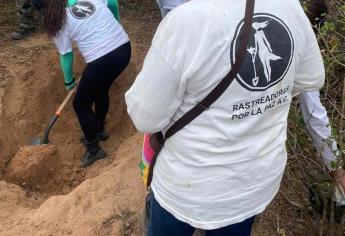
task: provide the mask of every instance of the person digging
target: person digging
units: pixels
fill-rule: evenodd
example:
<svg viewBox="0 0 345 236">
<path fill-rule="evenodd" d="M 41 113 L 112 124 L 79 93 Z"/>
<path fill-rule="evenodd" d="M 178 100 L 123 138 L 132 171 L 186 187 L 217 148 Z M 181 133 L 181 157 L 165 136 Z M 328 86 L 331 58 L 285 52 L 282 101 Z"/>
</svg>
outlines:
<svg viewBox="0 0 345 236">
<path fill-rule="evenodd" d="M 73 89 L 77 84 L 73 76 L 73 58 L 72 41 L 76 43 L 87 64 L 78 85 L 75 97 L 73 102 L 73 106 L 76 113 L 85 138 L 84 142 L 86 149 L 85 153 L 81 158 L 81 166 L 84 167 L 91 165 L 96 161 L 106 157 L 106 153 L 100 148 L 99 142 L 108 138 L 104 128 L 104 123 L 109 107 L 109 90 L 115 80 L 128 65 L 131 57 L 131 47 L 128 36 L 119 22 L 119 17 L 118 2 L 115 0 L 85 0 L 81 1 L 75 0 L 33 0 L 33 6 L 43 13 L 45 25 L 49 36 L 52 37 L 59 52 L 61 65 L 64 76 L 65 85 L 68 90 Z"/>
</svg>

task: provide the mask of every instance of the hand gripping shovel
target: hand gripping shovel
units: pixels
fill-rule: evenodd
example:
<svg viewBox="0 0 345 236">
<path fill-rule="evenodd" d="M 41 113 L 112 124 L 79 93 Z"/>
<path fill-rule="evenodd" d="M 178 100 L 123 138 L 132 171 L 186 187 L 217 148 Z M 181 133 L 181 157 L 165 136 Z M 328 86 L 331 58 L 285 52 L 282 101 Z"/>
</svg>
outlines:
<svg viewBox="0 0 345 236">
<path fill-rule="evenodd" d="M 68 94 L 60 106 L 57 110 L 52 118 L 48 124 L 44 132 L 43 139 L 43 141 L 41 138 L 37 138 L 33 139 L 30 143 L 30 145 L 37 145 L 46 144 L 50 143 L 49 138 L 49 133 L 52 128 L 60 116 L 66 105 L 70 99 L 73 95 L 77 87 L 76 85 Z"/>
</svg>

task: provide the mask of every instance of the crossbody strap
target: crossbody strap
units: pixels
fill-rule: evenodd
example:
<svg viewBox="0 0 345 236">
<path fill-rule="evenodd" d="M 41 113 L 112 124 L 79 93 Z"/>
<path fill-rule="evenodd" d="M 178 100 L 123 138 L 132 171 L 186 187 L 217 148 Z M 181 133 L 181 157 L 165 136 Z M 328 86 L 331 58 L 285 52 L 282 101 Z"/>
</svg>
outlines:
<svg viewBox="0 0 345 236">
<path fill-rule="evenodd" d="M 251 32 L 253 16 L 254 12 L 255 0 L 246 0 L 246 6 L 242 39 L 240 43 L 240 46 L 236 54 L 235 62 L 232 67 L 230 71 L 214 89 L 200 102 L 196 106 L 190 110 L 172 125 L 168 130 L 165 135 L 165 140 L 172 136 L 192 121 L 211 106 L 224 92 L 230 85 L 236 76 L 240 69 L 244 59 Z"/>
</svg>

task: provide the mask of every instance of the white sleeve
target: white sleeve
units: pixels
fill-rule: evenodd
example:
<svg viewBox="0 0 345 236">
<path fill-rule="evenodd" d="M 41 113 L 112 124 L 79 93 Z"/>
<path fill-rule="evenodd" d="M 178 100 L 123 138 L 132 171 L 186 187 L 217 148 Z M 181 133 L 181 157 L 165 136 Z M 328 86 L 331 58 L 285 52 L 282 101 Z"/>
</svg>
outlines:
<svg viewBox="0 0 345 236">
<path fill-rule="evenodd" d="M 331 162 L 336 160 L 336 156 L 340 154 L 339 153 L 336 142 L 331 136 L 331 129 L 329 121 L 325 107 L 321 104 L 319 91 L 314 91 L 310 92 L 304 92 L 299 95 L 300 108 L 303 116 L 304 121 L 316 147 L 321 154 L 323 159 L 330 171 L 331 169 Z"/>
<path fill-rule="evenodd" d="M 325 78 L 325 73 L 324 66 L 320 50 L 315 35 L 309 22 L 305 16 L 305 18 L 308 22 L 306 22 L 306 36 L 307 38 L 306 43 L 306 47 L 302 56 L 301 61 L 297 67 L 295 78 L 294 89 L 295 92 L 299 92 L 308 91 L 319 90 L 323 86 Z"/>
<path fill-rule="evenodd" d="M 58 49 L 59 53 L 62 55 L 66 54 L 67 53 L 72 51 L 72 41 L 68 34 L 67 30 L 65 28 L 61 30 L 57 36 L 53 38 L 55 44 Z"/>
<path fill-rule="evenodd" d="M 155 133 L 164 129 L 170 124 L 171 120 L 182 102 L 185 90 L 185 86 L 181 84 L 179 75 L 165 59 L 156 48 L 152 45 L 145 59 L 143 67 L 131 88 L 127 92 L 125 96 L 127 106 L 127 110 L 137 129 L 141 132 Z"/>
</svg>

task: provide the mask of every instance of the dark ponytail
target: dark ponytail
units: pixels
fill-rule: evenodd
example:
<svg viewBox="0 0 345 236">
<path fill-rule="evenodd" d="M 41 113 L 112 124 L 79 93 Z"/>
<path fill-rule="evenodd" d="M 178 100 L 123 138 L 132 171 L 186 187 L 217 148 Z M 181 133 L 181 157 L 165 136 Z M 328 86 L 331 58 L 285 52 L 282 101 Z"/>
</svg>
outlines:
<svg viewBox="0 0 345 236">
<path fill-rule="evenodd" d="M 54 37 L 58 35 L 59 31 L 61 30 L 64 25 L 66 21 L 66 0 L 39 0 L 44 2 L 42 4 L 43 19 L 45 27 L 46 27 L 47 33 L 50 37 Z"/>
</svg>

